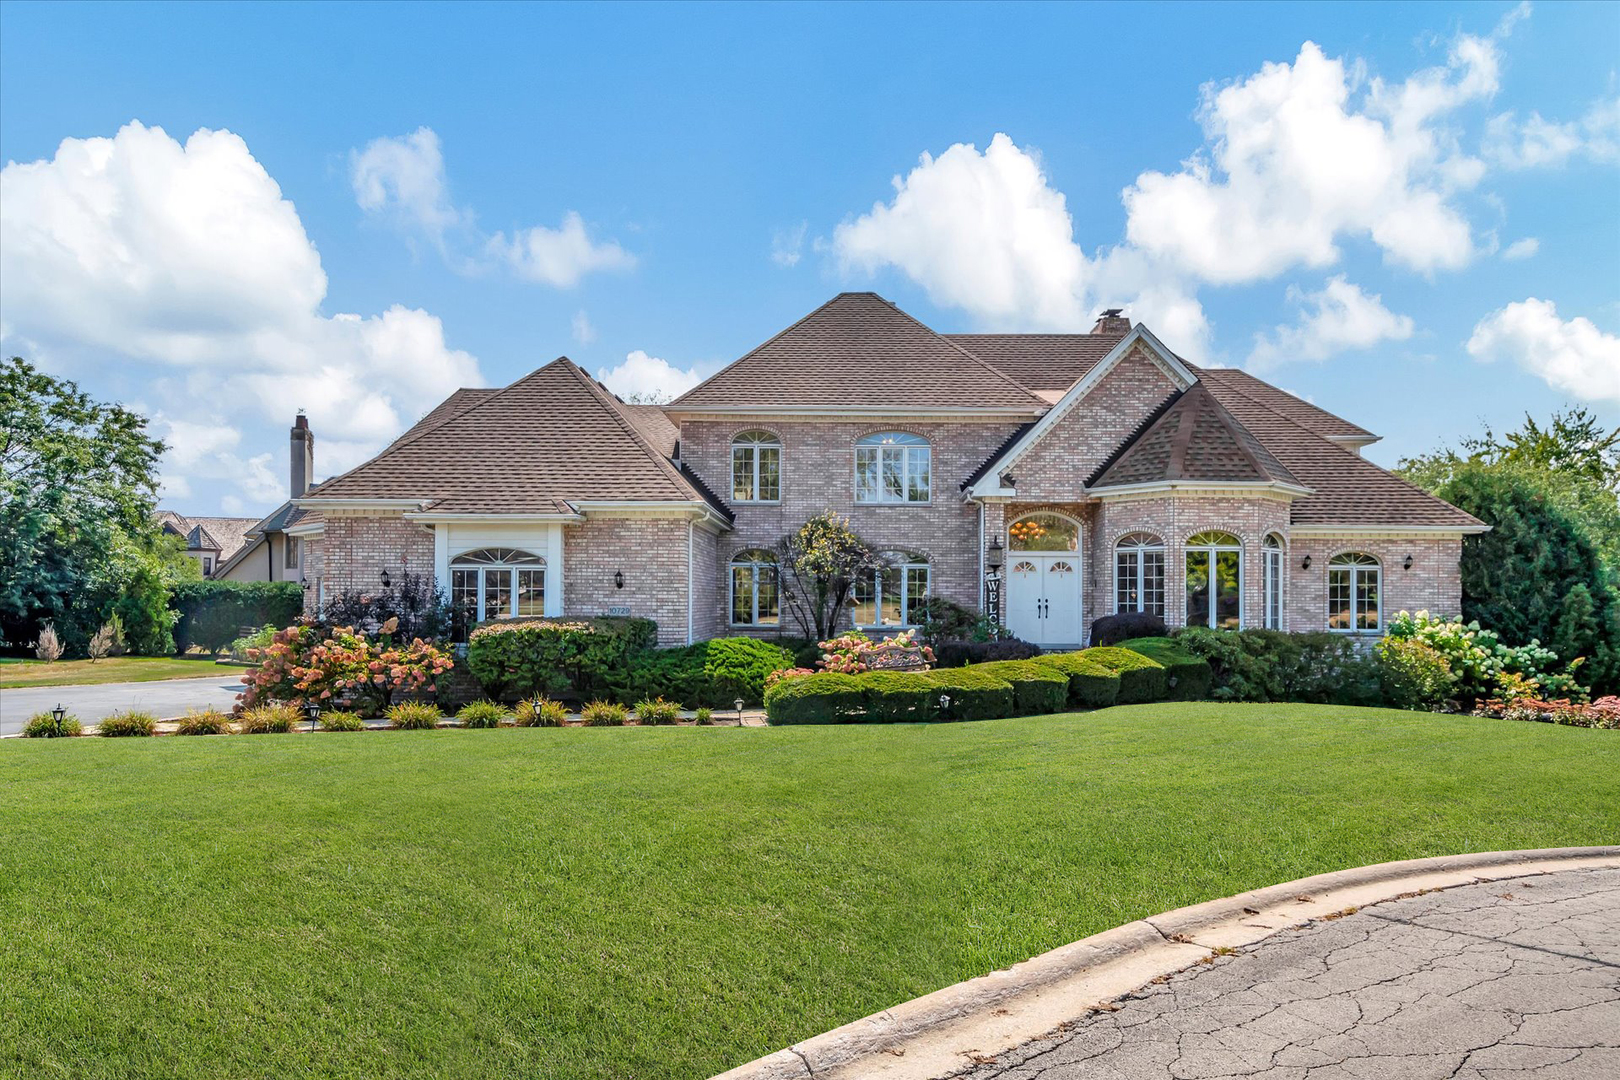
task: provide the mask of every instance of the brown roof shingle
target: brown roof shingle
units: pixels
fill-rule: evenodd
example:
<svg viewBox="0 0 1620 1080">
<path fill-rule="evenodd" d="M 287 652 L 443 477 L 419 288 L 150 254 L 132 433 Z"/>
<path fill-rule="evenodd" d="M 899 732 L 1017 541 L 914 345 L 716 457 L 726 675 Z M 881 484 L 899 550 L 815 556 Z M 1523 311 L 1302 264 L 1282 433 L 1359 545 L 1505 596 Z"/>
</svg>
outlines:
<svg viewBox="0 0 1620 1080">
<path fill-rule="evenodd" d="M 315 507 L 326 499 L 419 498 L 437 511 L 467 513 L 566 513 L 577 500 L 709 502 L 646 437 L 641 426 L 630 418 L 625 407 L 568 359 L 561 358 L 502 389 L 463 397 L 465 407 L 436 409 L 442 418 L 432 425 L 426 419 L 375 458 L 311 491 L 307 497 Z"/>
<path fill-rule="evenodd" d="M 931 329 L 875 293 L 842 293 L 677 399 L 668 408 L 676 412 L 759 407 L 817 408 L 840 407 L 919 409 L 933 408 L 1038 411 L 1047 403 L 1006 374 Z"/>
<path fill-rule="evenodd" d="M 1234 368 L 1195 368 L 1201 378 L 1224 404 L 1234 394 L 1240 394 L 1328 437 L 1346 437 L 1354 439 L 1377 439 L 1376 435 L 1355 424 L 1259 379 L 1243 370 Z"/>
<path fill-rule="evenodd" d="M 964 348 L 1031 391 L 1063 391 L 1089 372 L 1124 337 L 1122 332 L 1080 334 L 944 334 L 946 339 Z"/>
<path fill-rule="evenodd" d="M 1180 480 L 1228 482 L 1281 483 L 1298 486 L 1299 482 L 1258 439 L 1228 412 L 1202 384 L 1195 384 L 1182 393 L 1149 425 L 1087 481 L 1087 487 L 1107 487 Z"/>
</svg>

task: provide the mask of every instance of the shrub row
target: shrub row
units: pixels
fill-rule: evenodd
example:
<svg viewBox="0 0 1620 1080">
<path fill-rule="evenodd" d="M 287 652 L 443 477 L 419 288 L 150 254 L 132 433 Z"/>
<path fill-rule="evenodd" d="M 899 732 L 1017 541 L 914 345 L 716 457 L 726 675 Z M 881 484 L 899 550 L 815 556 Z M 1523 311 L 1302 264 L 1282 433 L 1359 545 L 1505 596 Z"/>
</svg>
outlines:
<svg viewBox="0 0 1620 1080">
<path fill-rule="evenodd" d="M 491 696 L 507 699 L 573 692 L 584 694 L 605 689 L 612 675 L 626 669 L 635 655 L 654 646 L 657 626 L 651 619 L 604 617 L 600 618 L 506 619 L 483 623 L 470 634 L 466 661 L 472 674 Z"/>
<path fill-rule="evenodd" d="M 238 636 L 243 627 L 271 625 L 281 627 L 291 624 L 302 612 L 303 592 L 298 582 L 238 582 L 218 580 L 195 580 L 176 583 L 169 604 L 178 614 L 173 631 L 177 651 L 184 653 L 195 644 L 215 653 L 229 646 Z"/>
<path fill-rule="evenodd" d="M 755 706 L 763 700 L 766 678 L 771 672 L 795 666 L 794 652 L 774 642 L 741 637 L 715 639 L 683 647 L 650 650 L 634 655 L 623 668 L 606 674 L 605 681 L 612 697 L 628 705 L 662 695 L 692 706 L 731 707 L 738 697 Z"/>
<path fill-rule="evenodd" d="M 1125 643 L 1124 648 L 1142 655 L 1156 662 L 1165 668 L 1167 679 L 1167 699 L 1179 701 L 1203 700 L 1209 698 L 1212 687 L 1212 671 L 1208 662 L 1181 648 L 1170 638 L 1161 636 L 1130 639 Z"/>
</svg>

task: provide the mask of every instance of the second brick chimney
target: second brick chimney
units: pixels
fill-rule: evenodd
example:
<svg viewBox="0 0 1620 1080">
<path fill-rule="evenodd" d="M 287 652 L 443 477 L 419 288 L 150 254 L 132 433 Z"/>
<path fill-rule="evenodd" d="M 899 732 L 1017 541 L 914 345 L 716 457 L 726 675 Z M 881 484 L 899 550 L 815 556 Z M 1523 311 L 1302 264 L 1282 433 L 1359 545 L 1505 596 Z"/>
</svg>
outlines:
<svg viewBox="0 0 1620 1080">
<path fill-rule="evenodd" d="M 290 440 L 290 497 L 296 499 L 307 493 L 313 483 L 313 436 L 303 410 L 299 410 L 291 429 Z"/>
<path fill-rule="evenodd" d="M 1091 332 L 1092 334 L 1122 337 L 1131 330 L 1131 323 L 1129 318 L 1123 316 L 1123 309 L 1111 308 L 1103 311 L 1098 318 Z"/>
</svg>

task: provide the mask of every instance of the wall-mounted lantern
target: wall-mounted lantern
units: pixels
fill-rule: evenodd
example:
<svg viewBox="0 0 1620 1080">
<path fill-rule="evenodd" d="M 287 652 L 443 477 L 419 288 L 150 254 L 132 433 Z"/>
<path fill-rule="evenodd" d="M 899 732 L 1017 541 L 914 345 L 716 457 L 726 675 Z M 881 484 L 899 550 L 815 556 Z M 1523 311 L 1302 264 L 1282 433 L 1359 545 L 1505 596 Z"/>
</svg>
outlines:
<svg viewBox="0 0 1620 1080">
<path fill-rule="evenodd" d="M 1304 558 L 1301 565 L 1303 570 L 1309 570 L 1312 564 L 1312 558 L 1308 553 Z"/>
<path fill-rule="evenodd" d="M 383 589 L 389 589 L 391 585 L 391 579 L 387 570 L 383 569 L 380 573 L 380 581 Z"/>
<path fill-rule="evenodd" d="M 616 588 L 621 590 L 624 586 L 624 575 L 622 570 L 615 572 L 613 580 Z"/>
<path fill-rule="evenodd" d="M 988 550 L 987 563 L 988 570 L 992 572 L 998 572 L 1003 565 L 1004 547 L 999 537 L 993 538 Z"/>
<path fill-rule="evenodd" d="M 1413 555 L 1408 554 L 1405 558 L 1402 565 L 1404 569 L 1409 571 L 1412 567 L 1414 563 Z"/>
</svg>

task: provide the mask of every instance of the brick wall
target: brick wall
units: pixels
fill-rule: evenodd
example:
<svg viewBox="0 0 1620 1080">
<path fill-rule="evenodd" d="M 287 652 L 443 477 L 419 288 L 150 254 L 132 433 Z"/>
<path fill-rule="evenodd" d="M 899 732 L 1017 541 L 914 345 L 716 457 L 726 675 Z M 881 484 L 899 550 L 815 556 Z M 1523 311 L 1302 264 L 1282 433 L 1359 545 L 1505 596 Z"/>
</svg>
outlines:
<svg viewBox="0 0 1620 1080">
<path fill-rule="evenodd" d="M 324 559 L 325 547 L 321 537 L 305 537 L 304 542 L 304 570 L 309 586 L 304 592 L 303 601 L 304 614 L 311 615 L 318 614 L 318 606 L 323 595 Z"/>
<path fill-rule="evenodd" d="M 600 615 L 624 607 L 631 616 L 651 618 L 657 621 L 659 645 L 684 644 L 687 635 L 688 519 L 672 517 L 595 518 L 564 527 L 564 608 L 569 615 Z M 614 574 L 623 572 L 624 588 L 615 587 Z"/>
<path fill-rule="evenodd" d="M 922 553 L 930 561 L 933 592 L 970 607 L 979 607 L 978 506 L 964 501 L 958 485 L 1004 443 L 1017 425 L 1007 421 L 873 419 L 861 422 L 793 420 L 761 416 L 686 421 L 682 424 L 681 457 L 724 499 L 731 494 L 731 440 L 739 432 L 760 428 L 775 433 L 782 443 L 781 503 L 773 505 L 735 504 L 735 530 L 718 538 L 718 575 L 707 617 L 721 634 L 753 632 L 775 635 L 778 631 L 748 631 L 729 627 L 727 567 L 735 553 L 752 548 L 774 549 L 781 537 L 828 508 L 849 517 L 853 528 L 877 549 Z M 882 431 L 906 431 L 928 439 L 932 448 L 931 502 L 925 504 L 873 505 L 854 502 L 854 451 L 858 437 Z M 782 633 L 800 633 L 785 611 Z"/>
<path fill-rule="evenodd" d="M 1381 565 L 1384 621 L 1402 610 L 1427 610 L 1436 615 L 1449 617 L 1461 614 L 1460 538 L 1336 537 L 1309 535 L 1295 538 L 1288 553 L 1289 579 L 1285 600 L 1291 630 L 1324 629 L 1327 621 L 1327 576 L 1330 557 L 1343 552 L 1361 552 L 1378 559 Z M 1310 570 L 1304 570 L 1301 565 L 1307 553 L 1313 558 Z M 1403 564 L 1407 555 L 1412 555 L 1413 567 L 1406 571 Z"/>
<path fill-rule="evenodd" d="M 715 597 L 724 595 L 727 584 L 720 570 L 720 538 L 713 532 L 694 526 L 692 530 L 693 552 L 693 640 L 703 640 L 728 635 L 721 604 L 714 603 Z"/>
<path fill-rule="evenodd" d="M 352 590 L 371 592 L 380 589 L 380 573 L 385 570 L 397 581 L 404 570 L 431 577 L 434 572 L 434 546 L 432 530 L 406 520 L 398 513 L 389 514 L 328 510 L 323 512 L 325 523 L 323 537 L 311 547 L 317 548 L 324 595 L 328 601 L 341 592 Z M 314 604 L 314 588 L 306 596 L 306 604 Z"/>
</svg>

